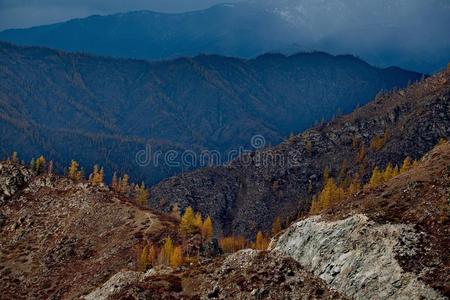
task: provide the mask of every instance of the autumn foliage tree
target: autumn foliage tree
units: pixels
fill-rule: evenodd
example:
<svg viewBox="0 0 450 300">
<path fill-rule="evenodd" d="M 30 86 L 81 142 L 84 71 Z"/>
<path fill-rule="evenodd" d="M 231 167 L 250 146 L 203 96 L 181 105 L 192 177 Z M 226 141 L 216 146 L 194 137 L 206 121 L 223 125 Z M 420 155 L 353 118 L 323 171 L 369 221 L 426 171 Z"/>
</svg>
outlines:
<svg viewBox="0 0 450 300">
<path fill-rule="evenodd" d="M 194 233 L 198 228 L 196 225 L 195 216 L 192 207 L 187 207 L 181 219 L 180 224 L 179 230 L 181 235 L 185 237 L 186 237 Z"/>
<path fill-rule="evenodd" d="M 260 231 L 258 231 L 256 236 L 254 248 L 256 249 L 254 250 L 267 250 L 269 243 L 269 239 L 265 237 L 263 233 Z"/>
<path fill-rule="evenodd" d="M 169 237 L 167 237 L 161 250 L 158 257 L 158 262 L 161 264 L 166 265 L 170 265 L 170 261 L 172 256 L 173 250 L 174 252 L 174 247 L 172 239 Z"/>
<path fill-rule="evenodd" d="M 104 170 L 103 168 L 99 169 L 98 165 L 96 165 L 93 167 L 93 171 L 90 176 L 90 182 L 94 185 L 100 185 L 103 183 L 104 179 Z"/>
<path fill-rule="evenodd" d="M 279 217 L 276 217 L 272 225 L 272 235 L 274 236 L 280 232 L 282 230 L 281 221 Z"/>
<path fill-rule="evenodd" d="M 143 181 L 139 187 L 139 185 L 137 186 L 136 199 L 136 203 L 141 204 L 139 205 L 146 206 L 147 204 L 148 199 L 149 195 L 149 191 L 145 188 L 145 185 Z"/>
<path fill-rule="evenodd" d="M 178 267 L 182 264 L 183 260 L 183 257 L 182 250 L 181 246 L 178 246 L 173 249 L 173 250 L 170 257 L 170 265 L 173 267 Z"/>
<path fill-rule="evenodd" d="M 230 237 L 225 237 L 219 240 L 219 244 L 221 249 L 226 253 L 232 253 L 240 250 L 246 248 L 248 244 L 244 237 L 240 236 L 228 236 Z"/>
<path fill-rule="evenodd" d="M 77 182 L 82 179 L 82 173 L 79 169 L 79 164 L 74 160 L 72 160 L 70 165 L 68 169 L 68 177 Z"/>
<path fill-rule="evenodd" d="M 211 239 L 213 234 L 213 228 L 212 219 L 208 216 L 203 223 L 201 227 L 201 231 L 202 239 L 207 241 Z"/>
</svg>

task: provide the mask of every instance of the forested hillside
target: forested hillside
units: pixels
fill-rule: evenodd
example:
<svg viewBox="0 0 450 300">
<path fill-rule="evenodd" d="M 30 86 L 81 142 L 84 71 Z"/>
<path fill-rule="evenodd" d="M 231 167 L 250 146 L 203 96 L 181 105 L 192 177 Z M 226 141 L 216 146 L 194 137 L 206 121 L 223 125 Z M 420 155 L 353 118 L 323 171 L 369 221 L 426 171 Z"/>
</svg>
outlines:
<svg viewBox="0 0 450 300">
<path fill-rule="evenodd" d="M 322 120 L 328 120 L 338 113 L 349 112 L 359 104 L 364 104 L 382 90 L 405 86 L 423 75 L 395 68 L 377 69 L 352 56 L 333 56 L 323 53 L 307 53 L 290 56 L 267 54 L 252 60 L 245 60 L 216 56 L 201 56 L 152 63 L 138 60 L 119 60 L 82 54 L 72 54 L 38 47 L 20 47 L 0 42 L 0 129 L 1 155 L 6 156 L 15 151 L 27 162 L 41 154 L 55 163 L 55 169 L 62 171 L 75 157 L 86 170 L 97 164 L 104 166 L 108 179 L 114 170 L 121 174 L 128 172 L 135 182 L 143 180 L 152 183 L 196 166 L 169 166 L 161 161 L 158 166 L 141 167 L 135 163 L 136 153 L 150 145 L 153 152 L 160 150 L 163 154 L 170 150 L 181 152 L 187 149 L 197 153 L 202 150 L 215 150 L 222 154 L 241 146 L 249 148 L 251 139 L 256 134 L 264 137 L 267 145 L 280 142 L 292 132 L 299 132 Z"/>
</svg>

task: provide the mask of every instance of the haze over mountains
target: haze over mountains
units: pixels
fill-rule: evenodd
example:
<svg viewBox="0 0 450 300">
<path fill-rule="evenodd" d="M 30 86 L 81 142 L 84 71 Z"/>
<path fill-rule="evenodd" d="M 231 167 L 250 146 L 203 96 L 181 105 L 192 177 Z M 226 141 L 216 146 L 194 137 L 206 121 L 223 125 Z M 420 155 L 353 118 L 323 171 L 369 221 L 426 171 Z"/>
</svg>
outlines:
<svg viewBox="0 0 450 300">
<path fill-rule="evenodd" d="M 337 0 L 328 1 L 296 0 L 266 1 L 246 1 L 238 3 L 218 5 L 205 10 L 174 14 L 140 11 L 104 16 L 93 16 L 50 25 L 34 27 L 29 29 L 7 30 L 0 33 L 0 39 L 23 45 L 37 45 L 73 51 L 80 51 L 112 56 L 138 58 L 154 60 L 172 58 L 182 56 L 193 56 L 203 53 L 250 58 L 269 51 L 293 52 L 318 50 L 336 54 L 354 54 L 375 65 L 386 66 L 396 65 L 405 68 L 428 73 L 444 68 L 450 59 L 450 40 L 448 33 L 450 26 L 450 3 L 445 0 L 434 0 L 430 1 L 414 0 L 377 1 Z"/>
</svg>

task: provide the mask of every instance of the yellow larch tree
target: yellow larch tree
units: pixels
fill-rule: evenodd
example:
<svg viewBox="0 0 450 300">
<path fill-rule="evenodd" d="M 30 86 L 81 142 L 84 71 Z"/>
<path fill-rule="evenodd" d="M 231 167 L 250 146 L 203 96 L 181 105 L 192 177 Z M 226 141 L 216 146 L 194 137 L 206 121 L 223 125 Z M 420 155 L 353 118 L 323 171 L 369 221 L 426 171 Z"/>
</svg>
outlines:
<svg viewBox="0 0 450 300">
<path fill-rule="evenodd" d="M 369 182 L 369 186 L 373 188 L 377 186 L 383 182 L 383 172 L 377 167 L 375 167 L 372 173 L 372 174 L 371 178 Z"/>
<path fill-rule="evenodd" d="M 195 216 L 192 207 L 187 207 L 182 217 L 180 222 L 180 226 L 179 230 L 182 236 L 186 237 L 189 235 L 193 234 L 196 230 L 195 220 Z"/>
<path fill-rule="evenodd" d="M 280 217 L 277 216 L 274 221 L 272 225 L 272 235 L 274 236 L 279 233 L 282 229 Z"/>
<path fill-rule="evenodd" d="M 198 212 L 195 214 L 194 223 L 195 227 L 197 227 L 200 231 L 201 229 L 203 224 L 203 220 L 202 216 L 200 212 Z"/>
<path fill-rule="evenodd" d="M 255 245 L 255 249 L 258 250 L 267 250 L 267 249 L 269 242 L 268 240 L 261 231 L 258 231 L 256 236 Z"/>
<path fill-rule="evenodd" d="M 75 181 L 76 182 L 80 181 L 82 176 L 81 171 L 77 168 L 79 168 L 79 164 L 74 160 L 72 160 L 70 165 L 68 169 L 68 177 Z"/>
<path fill-rule="evenodd" d="M 411 169 L 412 165 L 411 159 L 412 158 L 409 157 L 405 158 L 402 165 L 400 169 L 400 173 L 404 173 Z"/>
<path fill-rule="evenodd" d="M 212 220 L 209 215 L 203 223 L 201 229 L 201 233 L 203 240 L 208 241 L 210 240 L 213 234 L 213 227 Z"/>
<path fill-rule="evenodd" d="M 182 264 L 183 260 L 183 257 L 182 250 L 181 246 L 178 246 L 174 248 L 172 253 L 170 257 L 170 265 L 173 267 L 178 267 Z"/>
<path fill-rule="evenodd" d="M 167 237 L 158 257 L 158 261 L 160 264 L 169 265 L 170 263 L 170 259 L 172 255 L 174 248 L 172 239 L 169 237 Z"/>
<path fill-rule="evenodd" d="M 137 203 L 143 206 L 147 206 L 148 196 L 149 198 L 149 192 L 145 187 L 145 185 L 143 181 L 140 186 L 138 184 L 137 188 L 136 199 L 136 203 Z"/>
</svg>

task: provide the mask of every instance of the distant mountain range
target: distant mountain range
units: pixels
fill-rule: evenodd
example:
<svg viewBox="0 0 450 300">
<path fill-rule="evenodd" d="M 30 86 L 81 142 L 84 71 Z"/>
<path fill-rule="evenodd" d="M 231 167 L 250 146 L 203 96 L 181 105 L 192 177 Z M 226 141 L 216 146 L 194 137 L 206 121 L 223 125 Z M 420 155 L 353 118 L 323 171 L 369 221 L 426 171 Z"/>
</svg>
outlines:
<svg viewBox="0 0 450 300">
<path fill-rule="evenodd" d="M 293 132 L 299 132 L 323 120 L 328 120 L 338 113 L 350 112 L 359 104 L 364 104 L 381 91 L 404 86 L 421 78 L 421 74 L 405 71 L 397 68 L 377 69 L 352 56 L 333 56 L 323 53 L 296 54 L 288 57 L 277 54 L 269 54 L 250 60 L 213 56 L 202 56 L 150 63 L 146 61 L 113 59 L 82 54 L 72 54 L 38 47 L 20 47 L 0 42 L 0 135 L 1 155 L 8 155 L 17 150 L 21 158 L 27 161 L 41 153 L 54 160 L 58 168 L 66 167 L 74 157 L 89 171 L 96 162 L 106 168 L 107 177 L 111 176 L 112 171 L 129 172 L 133 179 L 153 183 L 182 171 L 202 166 L 198 164 L 167 165 L 163 163 L 142 167 L 136 163 L 136 153 L 150 146 L 149 155 L 159 151 L 164 154 L 171 150 L 177 150 L 179 163 L 183 150 L 199 153 L 204 150 L 215 150 L 223 155 L 240 147 L 250 150 L 252 136 L 261 135 L 265 140 L 265 145 L 276 144 Z"/>
<path fill-rule="evenodd" d="M 258 1 L 218 5 L 205 10 L 174 14 L 159 13 L 150 11 L 140 11 L 104 16 L 97 15 L 55 24 L 24 29 L 6 30 L 0 33 L 0 39 L 22 45 L 33 45 L 119 57 L 155 60 L 197 55 L 202 53 L 249 58 L 271 51 L 293 52 L 318 50 L 336 54 L 348 53 L 356 55 L 375 65 L 384 66 L 394 65 L 423 72 L 430 73 L 445 67 L 450 60 L 450 38 L 447 31 L 450 26 L 450 6 L 447 0 L 424 1 L 420 0 L 384 0 L 380 1 L 362 0 L 343 0 L 321 1 L 306 0 Z"/>
</svg>

